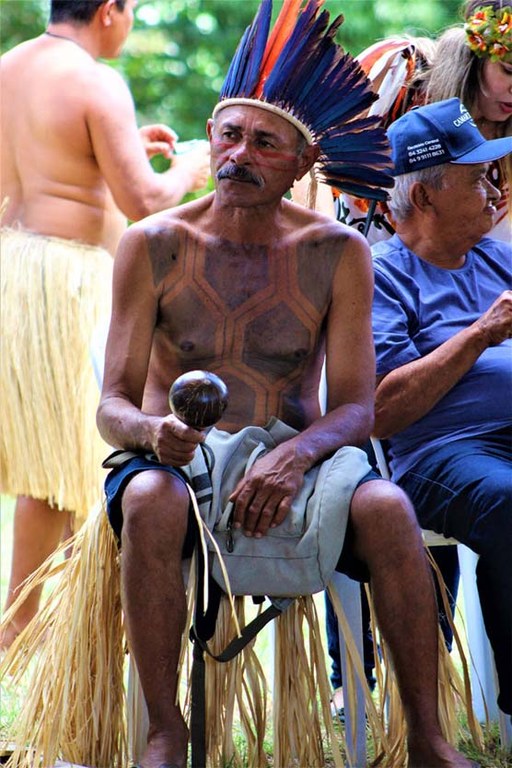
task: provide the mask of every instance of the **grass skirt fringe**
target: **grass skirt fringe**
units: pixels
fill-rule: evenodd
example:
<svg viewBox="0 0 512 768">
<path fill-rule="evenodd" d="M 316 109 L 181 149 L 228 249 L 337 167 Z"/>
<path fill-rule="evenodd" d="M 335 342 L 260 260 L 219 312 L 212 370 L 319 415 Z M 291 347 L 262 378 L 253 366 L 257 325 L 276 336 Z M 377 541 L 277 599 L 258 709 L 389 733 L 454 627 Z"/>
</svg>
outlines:
<svg viewBox="0 0 512 768">
<path fill-rule="evenodd" d="M 250 643 L 229 663 L 219 663 L 206 656 L 206 723 L 207 753 L 210 766 L 231 766 L 235 768 L 258 768 L 267 764 L 264 747 L 266 727 L 267 692 L 265 675 L 254 649 L 255 640 Z M 214 637 L 209 646 L 212 653 L 221 653 L 237 633 L 229 601 L 222 598 Z M 246 624 L 245 612 L 247 600 L 239 597 L 234 599 L 238 624 L 242 627 Z M 239 719 L 243 739 L 235 739 L 235 719 Z M 245 744 L 241 750 L 241 741 Z"/>
<path fill-rule="evenodd" d="M 368 688 L 361 658 L 358 654 L 337 593 L 329 588 L 329 594 L 345 639 L 349 664 L 349 677 L 356 675 L 365 692 L 367 720 L 372 743 L 373 759 L 367 764 L 381 768 L 403 768 L 408 765 L 407 748 L 407 728 L 392 659 L 387 645 L 379 631 L 376 621 L 370 590 L 367 586 L 367 596 L 371 611 L 371 627 L 374 645 L 376 693 L 371 695 Z M 447 591 L 438 567 L 427 548 L 426 552 L 439 584 L 445 614 L 450 623 L 462 666 L 462 677 L 458 672 L 448 651 L 440 627 L 438 645 L 438 714 L 442 732 L 447 741 L 455 746 L 462 734 L 461 715 L 466 719 L 471 741 L 481 752 L 485 751 L 482 729 L 474 714 L 468 662 L 460 635 L 453 622 L 449 605 Z M 348 694 L 345 688 L 345 702 Z"/>
<path fill-rule="evenodd" d="M 18 599 L 22 600 L 36 584 L 58 575 L 59 580 L 38 615 L 16 639 L 0 666 L 0 676 L 14 688 L 30 673 L 29 691 L 17 721 L 6 738 L 17 747 L 8 764 L 9 768 L 32 768 L 37 765 L 53 766 L 58 759 L 99 768 L 125 768 L 129 763 L 126 697 L 124 690 L 125 643 L 122 622 L 118 552 L 105 512 L 93 513 L 73 539 L 73 552 L 69 560 L 61 561 L 68 542 L 28 580 Z M 284 768 L 289 765 L 324 766 L 322 719 L 332 737 L 337 768 L 343 765 L 335 739 L 329 707 L 330 693 L 318 619 L 312 598 L 299 598 L 277 622 L 274 683 L 274 765 Z M 207 658 L 206 687 L 208 765 L 216 768 L 225 765 L 258 768 L 268 764 L 265 747 L 268 709 L 267 683 L 252 642 L 233 661 L 223 665 Z M 228 600 L 223 600 L 211 649 L 218 653 L 238 631 Z M 236 598 L 236 618 L 243 627 L 248 599 Z M 182 676 L 190 672 L 186 657 L 191 646 L 185 631 L 181 665 Z M 233 738 L 233 724 L 239 719 L 242 738 Z M 4 616 L 4 624 L 16 610 L 16 603 Z M 188 717 L 191 708 L 185 694 L 184 711 Z M 191 589 L 189 595 L 189 617 L 192 609 Z"/>
<path fill-rule="evenodd" d="M 99 391 L 91 361 L 91 337 L 100 322 L 108 322 L 111 298 L 112 257 L 102 249 L 68 241 L 5 228 L 0 231 L 1 316 L 2 332 L 0 356 L 0 400 L 4 406 L 0 446 L 0 490 L 11 496 L 25 495 L 48 500 L 57 507 L 75 512 L 79 521 L 83 521 L 92 507 L 101 500 L 102 471 L 101 460 L 108 451 L 96 429 L 95 414 L 99 398 Z"/>
<path fill-rule="evenodd" d="M 18 598 L 22 601 L 29 589 L 57 574 L 60 580 L 39 613 L 17 639 L 1 663 L 0 676 L 10 675 L 12 687 L 18 686 L 30 667 L 31 681 L 28 694 L 12 732 L 6 738 L 18 746 L 8 763 L 9 768 L 32 768 L 37 765 L 52 766 L 58 759 L 99 768 L 126 768 L 133 756 L 128 753 L 127 707 L 124 686 L 125 645 L 120 597 L 118 549 L 104 510 L 90 516 L 73 540 L 73 554 L 69 560 L 59 561 L 67 544 L 32 577 Z M 223 665 L 207 658 L 206 685 L 208 767 L 260 768 L 271 763 L 279 768 L 325 766 L 327 749 L 334 768 L 343 767 L 338 728 L 334 729 L 329 703 L 330 690 L 321 631 L 313 597 L 297 598 L 275 623 L 274 681 L 273 686 L 273 760 L 269 763 L 265 748 L 268 701 L 266 680 L 252 643 L 233 661 Z M 367 716 L 373 744 L 371 765 L 396 768 L 407 765 L 406 728 L 391 660 L 373 622 L 373 631 L 382 659 L 376 670 L 380 699 L 372 698 L 366 686 L 363 668 L 336 592 L 330 594 L 348 647 L 349 675 L 358 677 L 367 693 Z M 474 743 L 483 750 L 481 730 L 472 713 L 469 678 L 464 664 L 464 683 L 458 677 L 441 640 L 440 645 L 440 717 L 445 734 L 453 744 L 459 734 L 456 711 L 465 710 Z M 236 598 L 236 618 L 226 598 L 222 602 L 215 636 L 209 647 L 216 654 L 238 633 L 235 618 L 243 627 L 248 599 Z M 185 630 L 180 668 L 184 681 L 190 671 L 188 634 Z M 239 720 L 243 738 L 233 738 L 234 723 Z M 187 691 L 182 706 L 187 718 L 191 712 Z M 16 609 L 16 603 L 4 617 L 5 624 Z M 193 582 L 188 597 L 191 618 Z"/>
<path fill-rule="evenodd" d="M 11 676 L 10 684 L 15 688 L 31 665 L 29 691 L 8 740 L 18 747 L 7 764 L 12 768 L 32 768 L 39 765 L 53 766 L 59 758 L 67 762 L 103 768 L 127 768 L 127 750 L 125 732 L 125 700 L 123 680 L 124 653 L 117 545 L 104 510 L 93 512 L 73 539 L 73 553 L 70 559 L 58 562 L 66 544 L 29 579 L 18 599 L 22 601 L 35 584 L 59 574 L 59 581 L 39 613 L 16 639 L 3 660 L 0 670 L 2 677 Z M 10 614 L 16 610 L 16 603 L 5 615 L 2 623 L 8 623 Z"/>
<path fill-rule="evenodd" d="M 332 759 L 336 768 L 343 768 L 344 764 L 334 730 L 330 706 L 330 688 L 321 629 L 313 597 L 298 597 L 292 604 L 277 620 L 274 668 L 274 687 L 273 706 L 274 756 L 273 765 L 278 766 L 306 766 L 313 768 L 323 768 L 326 763 L 326 747 L 330 748 Z"/>
</svg>

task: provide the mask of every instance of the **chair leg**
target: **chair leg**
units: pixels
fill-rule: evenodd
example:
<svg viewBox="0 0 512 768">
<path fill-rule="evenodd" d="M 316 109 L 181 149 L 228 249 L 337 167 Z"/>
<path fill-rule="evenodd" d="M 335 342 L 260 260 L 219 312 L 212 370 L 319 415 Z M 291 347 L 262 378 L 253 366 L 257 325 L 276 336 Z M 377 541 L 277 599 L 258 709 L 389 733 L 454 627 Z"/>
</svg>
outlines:
<svg viewBox="0 0 512 768">
<path fill-rule="evenodd" d="M 471 672 L 473 695 L 473 706 L 476 716 L 481 722 L 485 722 L 485 704 L 487 707 L 490 721 L 497 721 L 499 716 L 497 704 L 497 692 L 493 657 L 485 630 L 478 594 L 475 585 L 475 569 L 478 558 L 476 554 L 463 545 L 459 545 L 458 550 L 464 598 L 466 632 L 471 659 Z"/>
<path fill-rule="evenodd" d="M 138 763 L 144 751 L 147 741 L 147 736 L 149 725 L 149 721 L 148 714 L 135 662 L 130 654 L 129 661 L 128 680 L 127 703 L 127 717 L 128 745 L 130 760 L 133 763 Z"/>
<path fill-rule="evenodd" d="M 345 639 L 340 630 L 339 635 L 341 664 L 343 684 L 346 694 L 344 698 L 345 718 L 345 730 L 347 749 L 351 765 L 357 768 L 366 766 L 366 732 L 365 709 L 365 697 L 362 685 L 356 676 L 354 689 L 352 693 L 350 679 L 346 669 L 348 665 Z M 351 629 L 360 658 L 363 659 L 363 645 L 360 584 L 340 573 L 335 573 L 332 579 L 332 584 L 335 589 L 342 604 L 347 621 Z M 351 711 L 349 704 L 352 694 L 356 703 L 355 711 Z"/>
<path fill-rule="evenodd" d="M 512 716 L 504 713 L 500 709 L 499 718 L 499 724 L 501 745 L 503 749 L 508 749 L 512 751 Z"/>
<path fill-rule="evenodd" d="M 504 748 L 512 746 L 512 730 L 511 717 L 500 710 L 497 704 L 498 687 L 493 655 L 485 630 L 478 594 L 475 585 L 475 570 L 478 557 L 474 552 L 463 545 L 459 544 L 458 549 L 463 588 L 466 619 L 466 630 L 471 658 L 470 663 L 473 697 L 473 705 L 476 716 L 481 722 L 485 722 L 485 704 L 490 721 L 499 722 L 501 743 Z"/>
</svg>

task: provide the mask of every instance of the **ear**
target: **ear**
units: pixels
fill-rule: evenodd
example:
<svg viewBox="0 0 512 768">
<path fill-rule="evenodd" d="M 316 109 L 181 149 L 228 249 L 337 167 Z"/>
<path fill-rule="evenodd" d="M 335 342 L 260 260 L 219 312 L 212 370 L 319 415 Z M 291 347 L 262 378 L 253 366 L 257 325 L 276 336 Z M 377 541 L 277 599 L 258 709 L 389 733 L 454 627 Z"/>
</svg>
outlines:
<svg viewBox="0 0 512 768">
<path fill-rule="evenodd" d="M 112 22 L 112 12 L 116 6 L 116 0 L 106 0 L 98 9 L 97 14 L 98 12 L 99 19 L 103 26 L 107 27 L 111 26 Z"/>
<path fill-rule="evenodd" d="M 206 128 L 206 132 L 208 138 L 211 142 L 212 136 L 214 121 L 211 117 L 207 121 Z"/>
<path fill-rule="evenodd" d="M 409 189 L 409 198 L 411 203 L 416 210 L 421 213 L 425 213 L 433 206 L 432 188 L 421 182 L 414 182 Z"/>
<path fill-rule="evenodd" d="M 295 176 L 296 180 L 300 180 L 313 166 L 318 158 L 320 150 L 319 146 L 314 144 L 312 145 L 308 145 L 304 148 L 299 157 L 299 167 Z"/>
</svg>

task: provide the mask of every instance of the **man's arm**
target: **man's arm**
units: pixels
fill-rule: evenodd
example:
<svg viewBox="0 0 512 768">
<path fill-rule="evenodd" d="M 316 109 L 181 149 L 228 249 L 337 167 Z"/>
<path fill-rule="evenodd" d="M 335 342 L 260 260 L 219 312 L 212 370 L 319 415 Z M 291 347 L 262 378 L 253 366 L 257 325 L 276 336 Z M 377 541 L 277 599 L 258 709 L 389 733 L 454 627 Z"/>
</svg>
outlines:
<svg viewBox="0 0 512 768">
<path fill-rule="evenodd" d="M 192 460 L 197 444 L 205 439 L 202 433 L 187 426 L 171 415 L 160 415 L 143 412 L 142 405 L 158 308 L 160 285 L 154 282 L 145 229 L 142 224 L 132 226 L 122 238 L 114 263 L 112 315 L 106 349 L 104 378 L 101 398 L 97 416 L 98 429 L 107 443 L 113 446 L 128 449 L 154 452 L 160 461 L 177 466 L 187 464 Z"/>
<path fill-rule="evenodd" d="M 327 320 L 326 352 L 327 398 L 327 413 L 294 438 L 280 445 L 257 462 L 232 495 L 235 505 L 234 524 L 250 535 L 261 536 L 284 520 L 303 482 L 303 473 L 344 445 L 360 445 L 368 439 L 373 425 L 373 401 L 375 374 L 375 365 L 371 324 L 371 309 L 373 278 L 369 248 L 363 238 L 357 232 L 333 223 L 339 233 L 337 240 L 341 258 L 334 279 L 332 299 Z"/>
<path fill-rule="evenodd" d="M 162 174 L 155 173 L 148 159 L 143 141 L 137 127 L 134 105 L 129 89 L 118 73 L 106 65 L 96 64 L 102 74 L 98 78 L 98 70 L 89 71 L 85 77 L 91 77 L 91 82 L 82 84 L 87 90 L 86 119 L 94 155 L 103 176 L 113 195 L 116 205 L 129 219 L 136 221 L 150 214 L 173 206 L 179 203 L 185 194 L 205 185 L 209 171 L 209 149 L 205 144 L 183 156 L 173 158 L 171 168 Z"/>
<path fill-rule="evenodd" d="M 385 438 L 403 430 L 429 412 L 458 382 L 471 368 L 485 349 L 501 343 L 512 334 L 512 291 L 505 291 L 479 319 L 428 354 L 402 366 L 379 378 L 376 394 L 376 405 L 374 433 L 376 437 Z"/>
</svg>

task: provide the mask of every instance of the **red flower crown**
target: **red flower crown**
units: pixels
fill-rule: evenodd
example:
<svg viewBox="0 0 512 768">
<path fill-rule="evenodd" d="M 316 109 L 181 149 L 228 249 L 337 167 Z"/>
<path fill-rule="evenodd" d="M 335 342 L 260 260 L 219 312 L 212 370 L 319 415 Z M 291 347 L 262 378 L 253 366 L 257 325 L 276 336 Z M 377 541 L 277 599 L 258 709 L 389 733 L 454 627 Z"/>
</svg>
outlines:
<svg viewBox="0 0 512 768">
<path fill-rule="evenodd" d="M 507 6 L 496 12 L 492 6 L 482 6 L 468 19 L 464 26 L 467 37 L 467 44 L 476 56 L 483 58 L 488 58 L 492 61 L 501 61 L 512 62 L 512 6 Z"/>
</svg>

